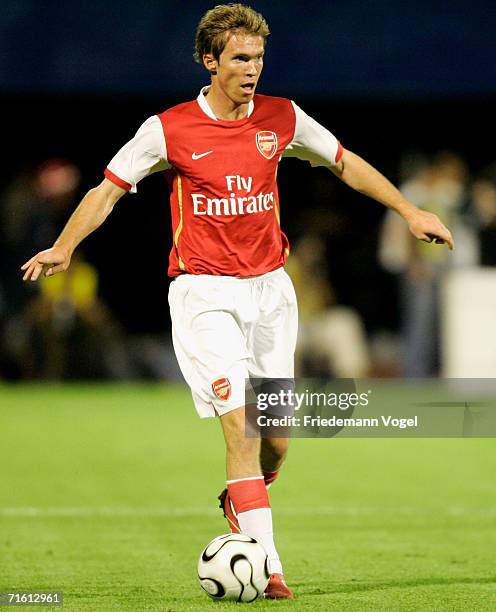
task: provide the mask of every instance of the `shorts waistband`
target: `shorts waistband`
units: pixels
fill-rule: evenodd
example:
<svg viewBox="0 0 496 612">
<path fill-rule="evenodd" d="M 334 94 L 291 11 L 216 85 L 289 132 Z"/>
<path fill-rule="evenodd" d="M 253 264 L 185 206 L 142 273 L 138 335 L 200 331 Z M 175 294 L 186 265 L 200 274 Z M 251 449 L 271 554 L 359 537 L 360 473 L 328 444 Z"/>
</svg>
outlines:
<svg viewBox="0 0 496 612">
<path fill-rule="evenodd" d="M 247 283 L 270 279 L 268 278 L 279 276 L 285 273 L 284 267 L 281 267 L 269 272 L 260 275 L 247 277 L 239 277 L 223 275 L 193 274 L 182 274 L 174 278 L 172 282 L 185 282 L 187 278 L 188 282 L 196 280 L 199 282 L 209 279 L 213 281 L 229 283 Z"/>
</svg>

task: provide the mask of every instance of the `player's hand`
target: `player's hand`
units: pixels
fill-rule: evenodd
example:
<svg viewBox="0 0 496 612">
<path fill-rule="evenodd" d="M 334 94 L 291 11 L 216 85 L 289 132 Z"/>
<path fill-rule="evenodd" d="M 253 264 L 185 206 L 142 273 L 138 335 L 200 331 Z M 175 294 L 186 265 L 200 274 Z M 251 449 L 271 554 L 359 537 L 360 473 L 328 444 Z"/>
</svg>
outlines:
<svg viewBox="0 0 496 612">
<path fill-rule="evenodd" d="M 70 264 L 71 256 L 63 249 L 59 247 L 53 247 L 40 252 L 25 263 L 20 267 L 24 272 L 23 281 L 36 281 L 42 272 L 46 276 L 51 276 L 59 272 L 66 271 Z"/>
<path fill-rule="evenodd" d="M 411 233 L 418 239 L 426 242 L 438 244 L 447 244 L 451 251 L 454 247 L 454 240 L 449 230 L 444 225 L 436 215 L 428 212 L 417 209 L 414 215 L 407 220 Z"/>
</svg>

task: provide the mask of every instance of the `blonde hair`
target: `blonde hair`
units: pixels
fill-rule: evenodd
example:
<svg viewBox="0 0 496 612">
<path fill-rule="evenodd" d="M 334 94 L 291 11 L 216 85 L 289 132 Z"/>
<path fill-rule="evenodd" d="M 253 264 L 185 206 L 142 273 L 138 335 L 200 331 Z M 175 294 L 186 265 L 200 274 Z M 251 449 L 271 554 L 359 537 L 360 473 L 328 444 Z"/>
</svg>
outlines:
<svg viewBox="0 0 496 612">
<path fill-rule="evenodd" d="M 198 25 L 195 38 L 195 50 L 194 57 L 195 61 L 203 65 L 203 55 L 209 52 L 218 60 L 228 40 L 228 32 L 243 31 L 249 34 L 262 36 L 265 47 L 267 38 L 270 34 L 268 26 L 263 16 L 248 6 L 237 3 L 231 3 L 226 5 L 218 5 L 206 12 L 201 19 Z"/>
</svg>

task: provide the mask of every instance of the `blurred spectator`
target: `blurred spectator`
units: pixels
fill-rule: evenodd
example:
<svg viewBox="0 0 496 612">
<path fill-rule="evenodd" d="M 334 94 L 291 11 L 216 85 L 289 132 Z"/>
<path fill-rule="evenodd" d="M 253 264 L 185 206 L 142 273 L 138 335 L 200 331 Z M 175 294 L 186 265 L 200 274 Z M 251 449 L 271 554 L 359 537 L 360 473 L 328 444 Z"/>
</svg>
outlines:
<svg viewBox="0 0 496 612">
<path fill-rule="evenodd" d="M 456 262 L 450 251 L 414 239 L 402 219 L 392 211 L 388 211 L 383 224 L 379 250 L 379 260 L 388 271 L 400 274 L 403 346 L 402 372 L 405 377 L 428 377 L 437 375 L 439 368 L 439 292 L 441 280 L 448 269 L 455 264 L 460 265 L 472 259 L 469 236 L 456 246 L 460 254 Z M 464 160 L 454 152 L 440 152 L 429 162 L 421 158 L 415 163 L 416 171 L 400 187 L 405 196 L 421 208 L 438 215 L 447 226 L 453 229 L 456 241 L 463 231 L 455 229 L 463 227 L 461 215 L 467 200 L 468 171 Z"/>
<path fill-rule="evenodd" d="M 8 378 L 46 378 L 50 379 L 104 377 L 124 378 L 130 374 L 122 347 L 118 326 L 105 306 L 97 296 L 98 277 L 93 267 L 82 260 L 80 252 L 67 273 L 43 280 L 39 283 L 23 283 L 19 266 L 35 251 L 43 249 L 54 242 L 76 200 L 81 177 L 78 168 L 68 160 L 52 159 L 43 163 L 33 171 L 21 173 L 5 191 L 0 199 L 0 210 L 2 255 L 1 280 L 2 320 L 0 342 L 1 362 Z"/>
<path fill-rule="evenodd" d="M 364 328 L 359 316 L 352 308 L 336 305 L 336 298 L 327 276 L 325 242 L 317 235 L 309 234 L 303 236 L 297 243 L 287 263 L 286 268 L 293 281 L 299 304 L 299 327 L 298 342 L 295 359 L 297 375 L 330 375 L 340 378 L 357 378 L 366 377 L 370 372 L 369 356 Z"/>
<path fill-rule="evenodd" d="M 482 171 L 477 177 L 473 184 L 471 192 L 471 212 L 474 218 L 474 223 L 476 228 L 478 241 L 478 260 L 480 265 L 485 266 L 496 266 L 496 162 Z"/>
<path fill-rule="evenodd" d="M 80 173 L 77 167 L 69 161 L 61 159 L 49 159 L 34 169 L 21 171 L 0 196 L 0 276 L 3 293 L 3 308 L 0 312 L 0 367 L 8 378 L 18 378 L 24 368 L 18 359 L 19 347 L 25 343 L 25 329 L 23 323 L 25 308 L 32 298 L 38 294 L 39 288 L 36 283 L 23 283 L 20 274 L 20 266 L 31 254 L 35 250 L 40 250 L 53 243 L 63 225 L 76 198 L 80 182 Z"/>
<path fill-rule="evenodd" d="M 9 313 L 18 311 L 37 287 L 22 283 L 19 274 L 19 267 L 30 255 L 35 250 L 41 250 L 53 243 L 66 220 L 70 210 L 74 204 L 80 183 L 80 173 L 77 167 L 69 161 L 60 159 L 52 159 L 43 163 L 33 171 L 25 171 L 16 177 L 3 193 L 0 199 L 1 242 L 3 247 L 1 272 L 6 296 L 7 309 Z"/>
</svg>

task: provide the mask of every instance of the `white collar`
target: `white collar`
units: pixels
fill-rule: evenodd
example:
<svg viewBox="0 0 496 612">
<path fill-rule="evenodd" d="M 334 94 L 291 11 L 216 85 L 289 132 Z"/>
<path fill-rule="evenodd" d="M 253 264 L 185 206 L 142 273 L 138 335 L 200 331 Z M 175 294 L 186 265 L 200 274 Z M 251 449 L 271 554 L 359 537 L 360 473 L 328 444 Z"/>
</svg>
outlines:
<svg viewBox="0 0 496 612">
<path fill-rule="evenodd" d="M 207 99 L 205 95 L 208 91 L 211 85 L 209 85 L 202 88 L 197 98 L 197 102 L 204 113 L 212 119 L 217 120 L 217 118 L 208 103 Z M 248 108 L 247 117 L 249 117 L 253 113 L 254 107 L 254 103 L 252 99 L 248 104 Z"/>
</svg>

